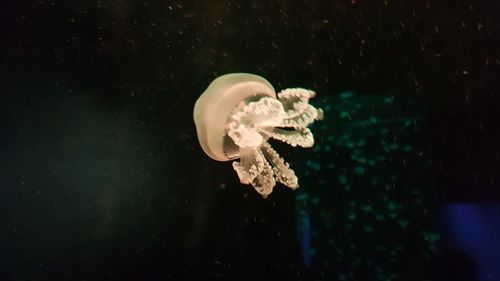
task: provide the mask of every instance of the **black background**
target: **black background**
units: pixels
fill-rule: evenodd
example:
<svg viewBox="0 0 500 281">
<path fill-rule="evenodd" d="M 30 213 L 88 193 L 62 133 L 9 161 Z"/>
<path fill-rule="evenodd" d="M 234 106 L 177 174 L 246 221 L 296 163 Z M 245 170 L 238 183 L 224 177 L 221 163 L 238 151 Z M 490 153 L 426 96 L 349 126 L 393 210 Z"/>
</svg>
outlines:
<svg viewBox="0 0 500 281">
<path fill-rule="evenodd" d="M 279 187 L 270 199 L 263 200 L 249 188 L 240 186 L 229 164 L 210 161 L 199 148 L 192 120 L 192 107 L 201 92 L 217 76 L 231 72 L 248 72 L 265 76 L 277 89 L 293 86 L 312 88 L 322 95 L 335 95 L 344 90 L 373 94 L 417 95 L 424 97 L 428 110 L 433 160 L 440 201 L 498 202 L 500 198 L 499 180 L 499 104 L 500 45 L 498 16 L 500 4 L 496 1 L 80 1 L 12 1 L 0 4 L 0 131 L 0 212 L 2 220 L 0 236 L 0 270 L 4 280 L 50 280 L 141 279 L 148 278 L 173 279 L 306 279 L 309 273 L 300 263 L 294 232 L 294 193 Z"/>
</svg>

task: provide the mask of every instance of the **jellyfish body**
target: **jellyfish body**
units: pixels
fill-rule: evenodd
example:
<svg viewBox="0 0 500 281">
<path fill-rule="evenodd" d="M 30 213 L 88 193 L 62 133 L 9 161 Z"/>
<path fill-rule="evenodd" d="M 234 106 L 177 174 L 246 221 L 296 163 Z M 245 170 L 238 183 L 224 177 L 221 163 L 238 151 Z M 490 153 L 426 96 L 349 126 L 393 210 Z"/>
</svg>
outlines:
<svg viewBox="0 0 500 281">
<path fill-rule="evenodd" d="M 193 115 L 199 141 L 202 148 L 206 154 L 215 160 L 221 161 L 240 160 L 232 163 L 242 184 L 252 184 L 256 191 L 265 197 L 271 193 L 277 181 L 293 189 L 298 188 L 298 180 L 294 172 L 290 167 L 267 142 L 270 137 L 287 143 L 293 146 L 311 147 L 314 143 L 313 135 L 307 126 L 313 122 L 322 118 L 323 112 L 309 104 L 309 99 L 315 96 L 314 91 L 298 88 L 286 89 L 277 94 L 271 84 L 263 78 L 257 75 L 242 73 L 235 73 L 221 76 L 214 80 L 196 102 Z"/>
</svg>

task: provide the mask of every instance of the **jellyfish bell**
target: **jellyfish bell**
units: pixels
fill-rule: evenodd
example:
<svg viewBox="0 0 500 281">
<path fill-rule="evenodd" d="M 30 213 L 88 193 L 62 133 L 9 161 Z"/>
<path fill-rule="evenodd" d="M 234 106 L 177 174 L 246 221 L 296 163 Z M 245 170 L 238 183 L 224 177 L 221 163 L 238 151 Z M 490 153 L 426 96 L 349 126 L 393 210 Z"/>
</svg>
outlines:
<svg viewBox="0 0 500 281">
<path fill-rule="evenodd" d="M 205 153 L 214 160 L 223 161 L 229 161 L 239 157 L 239 148 L 229 136 L 226 123 L 231 113 L 235 108 L 240 107 L 249 102 L 265 96 L 276 98 L 276 94 L 272 85 L 265 79 L 257 75 L 244 73 L 233 73 L 221 76 L 215 79 L 201 95 L 195 104 L 193 115 L 199 142 Z"/>
<path fill-rule="evenodd" d="M 309 99 L 316 95 L 313 91 L 300 88 L 291 88 L 283 90 L 277 94 L 271 84 L 263 78 L 257 75 L 242 73 L 235 73 L 221 76 L 215 79 L 202 94 L 195 104 L 193 115 L 199 141 L 202 148 L 209 157 L 219 161 L 240 160 L 233 162 L 233 166 L 242 184 L 252 184 L 256 191 L 265 197 L 271 193 L 277 181 L 293 189 L 298 188 L 298 180 L 290 166 L 267 142 L 270 137 L 294 146 L 311 147 L 314 143 L 313 135 L 307 126 L 317 120 L 322 119 L 323 112 L 309 104 Z"/>
</svg>

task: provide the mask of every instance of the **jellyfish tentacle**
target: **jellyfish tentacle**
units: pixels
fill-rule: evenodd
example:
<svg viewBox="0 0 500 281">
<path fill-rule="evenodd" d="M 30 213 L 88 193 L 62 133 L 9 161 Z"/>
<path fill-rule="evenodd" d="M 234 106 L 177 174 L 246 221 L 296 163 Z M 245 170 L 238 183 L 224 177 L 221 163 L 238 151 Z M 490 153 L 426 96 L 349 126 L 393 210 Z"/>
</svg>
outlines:
<svg viewBox="0 0 500 281">
<path fill-rule="evenodd" d="M 250 183 L 265 169 L 265 165 L 267 161 L 257 148 L 243 148 L 239 150 L 241 154 L 240 161 L 235 161 L 232 163 L 235 171 L 236 171 L 241 183 L 246 184 Z"/>
<path fill-rule="evenodd" d="M 309 103 L 309 99 L 315 96 L 315 92 L 314 91 L 301 88 L 288 88 L 283 90 L 277 94 L 279 100 L 283 105 L 285 111 L 287 115 L 287 118 L 293 118 L 298 115 L 302 114 L 303 111 L 308 107 Z"/>
<path fill-rule="evenodd" d="M 253 179 L 251 183 L 255 190 L 265 198 L 272 192 L 276 182 L 274 175 L 274 171 L 268 161 L 264 161 L 264 167 L 262 171 L 258 176 Z"/>
<path fill-rule="evenodd" d="M 258 147 L 263 141 L 263 136 L 255 129 L 257 128 L 274 127 L 280 124 L 285 116 L 284 110 L 282 105 L 278 100 L 267 97 L 265 97 L 255 101 L 251 102 L 233 112 L 228 121 L 227 127 L 228 129 L 228 136 L 232 138 L 236 145 L 242 148 L 251 147 Z"/>
<path fill-rule="evenodd" d="M 280 127 L 291 127 L 296 129 L 298 128 L 302 128 L 306 127 L 314 122 L 314 121 L 322 119 L 323 113 L 321 109 L 318 109 L 311 105 L 308 105 L 300 114 L 296 114 L 292 113 L 286 115 L 282 122 L 281 121 Z"/>
<path fill-rule="evenodd" d="M 292 189 L 298 188 L 298 179 L 293 170 L 265 140 L 269 137 L 286 143 L 292 146 L 311 147 L 314 143 L 314 138 L 307 126 L 322 117 L 322 111 L 308 104 L 309 99 L 316 94 L 312 91 L 298 88 L 284 89 L 278 94 L 279 100 L 268 97 L 264 97 L 240 106 L 232 112 L 227 124 L 228 135 L 240 148 L 240 161 L 233 162 L 233 166 L 243 184 L 251 184 L 258 193 L 265 197 L 271 193 L 277 180 Z M 283 129 L 292 127 L 294 130 Z"/>
<path fill-rule="evenodd" d="M 290 168 L 290 166 L 268 143 L 264 142 L 261 147 L 261 150 L 266 159 L 270 162 L 273 167 L 274 177 L 275 175 L 276 180 L 293 189 L 298 188 L 298 179 L 294 172 L 294 170 Z"/>
<path fill-rule="evenodd" d="M 254 148 L 246 148 L 242 150 L 242 157 L 240 158 L 240 162 L 233 162 L 233 167 L 236 171 L 240 179 L 240 182 L 244 184 L 251 184 L 258 193 L 265 197 L 271 193 L 276 183 L 274 176 L 274 172 L 273 168 L 266 159 L 261 150 Z"/>
<path fill-rule="evenodd" d="M 314 145 L 314 138 L 312 132 L 307 128 L 302 128 L 295 130 L 289 130 L 278 128 L 265 128 L 258 130 L 263 134 L 267 136 L 280 141 L 288 144 L 294 147 L 298 146 L 305 147 L 310 147 Z"/>
<path fill-rule="evenodd" d="M 279 100 L 283 105 L 286 115 L 283 121 L 280 125 L 282 127 L 305 128 L 316 120 L 322 119 L 323 113 L 321 109 L 318 109 L 309 104 L 309 99 L 315 96 L 315 92 L 310 90 L 299 88 L 289 88 L 281 91 L 278 95 Z"/>
<path fill-rule="evenodd" d="M 238 124 L 242 124 L 250 127 L 254 126 L 261 127 L 272 126 L 276 126 L 281 123 L 285 116 L 283 106 L 278 100 L 268 97 L 264 97 L 256 101 L 250 102 L 241 108 L 236 109 L 230 117 L 229 123 L 229 127 L 235 126 Z"/>
</svg>

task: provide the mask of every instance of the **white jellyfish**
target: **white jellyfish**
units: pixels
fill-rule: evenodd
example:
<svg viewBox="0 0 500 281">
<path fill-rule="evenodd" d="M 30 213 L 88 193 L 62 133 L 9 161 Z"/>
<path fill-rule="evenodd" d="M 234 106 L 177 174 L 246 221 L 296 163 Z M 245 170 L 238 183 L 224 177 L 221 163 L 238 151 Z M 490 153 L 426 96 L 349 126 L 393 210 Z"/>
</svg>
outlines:
<svg viewBox="0 0 500 281">
<path fill-rule="evenodd" d="M 274 88 L 268 81 L 257 75 L 242 73 L 234 73 L 221 76 L 214 80 L 196 102 L 193 115 L 199 141 L 202 148 L 206 154 L 215 160 L 221 161 L 240 160 L 233 162 L 233 167 L 236 171 L 242 184 L 252 184 L 256 191 L 265 197 L 271 193 L 277 181 L 293 189 L 298 188 L 298 179 L 288 163 L 283 160 L 267 141 L 270 137 L 294 146 L 311 147 L 314 143 L 313 135 L 307 126 L 317 120 L 322 119 L 323 111 L 314 107 L 308 103 L 310 98 L 315 97 L 315 92 L 300 88 L 291 88 L 283 90 L 276 95 Z"/>
</svg>

